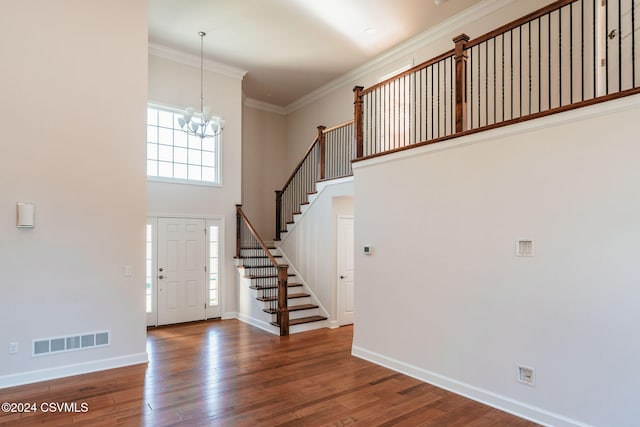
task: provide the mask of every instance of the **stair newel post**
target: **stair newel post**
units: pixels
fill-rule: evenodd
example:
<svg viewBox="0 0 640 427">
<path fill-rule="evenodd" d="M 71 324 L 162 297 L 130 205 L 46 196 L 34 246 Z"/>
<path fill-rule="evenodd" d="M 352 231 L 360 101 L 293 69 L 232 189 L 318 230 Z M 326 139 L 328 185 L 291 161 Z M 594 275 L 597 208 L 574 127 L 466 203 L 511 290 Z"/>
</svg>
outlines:
<svg viewBox="0 0 640 427">
<path fill-rule="evenodd" d="M 276 206 L 275 215 L 275 241 L 279 241 L 281 237 L 282 223 L 281 225 L 282 209 L 282 190 L 275 190 L 276 198 L 275 202 Z"/>
<path fill-rule="evenodd" d="M 236 204 L 236 258 L 240 258 L 241 254 L 241 220 L 242 222 L 241 213 L 241 209 L 242 205 L 240 204 Z"/>
<path fill-rule="evenodd" d="M 462 34 L 452 39 L 455 43 L 454 60 L 455 58 L 455 133 L 461 132 L 467 129 L 467 60 L 468 56 L 466 46 L 470 39 L 467 34 Z"/>
<path fill-rule="evenodd" d="M 363 157 L 363 105 L 362 92 L 365 88 L 362 86 L 355 86 L 353 90 L 354 94 L 354 159 L 357 159 Z"/>
<path fill-rule="evenodd" d="M 317 127 L 318 132 L 317 141 L 318 139 L 319 150 L 318 180 L 324 180 L 326 175 L 325 171 L 326 167 L 326 136 L 324 131 L 327 127 L 322 125 Z"/>
<path fill-rule="evenodd" d="M 285 336 L 289 335 L 289 314 L 287 302 L 288 298 L 288 265 L 278 265 L 278 304 L 277 321 L 280 326 L 280 336 Z"/>
</svg>

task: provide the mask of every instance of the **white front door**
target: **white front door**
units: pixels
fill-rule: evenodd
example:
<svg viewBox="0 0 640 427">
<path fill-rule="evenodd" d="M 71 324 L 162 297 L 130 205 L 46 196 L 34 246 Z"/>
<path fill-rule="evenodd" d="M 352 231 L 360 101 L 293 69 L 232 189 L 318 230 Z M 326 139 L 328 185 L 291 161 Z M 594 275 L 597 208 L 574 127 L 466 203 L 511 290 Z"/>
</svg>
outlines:
<svg viewBox="0 0 640 427">
<path fill-rule="evenodd" d="M 206 254 L 205 219 L 171 218 L 158 218 L 157 288 L 158 318 L 158 324 L 162 325 L 206 319 Z"/>
<path fill-rule="evenodd" d="M 353 275 L 354 257 L 354 229 L 352 216 L 339 216 L 338 221 L 337 230 L 338 234 L 337 239 L 337 245 L 338 299 L 338 321 L 340 326 L 354 323 L 354 279 Z"/>
</svg>

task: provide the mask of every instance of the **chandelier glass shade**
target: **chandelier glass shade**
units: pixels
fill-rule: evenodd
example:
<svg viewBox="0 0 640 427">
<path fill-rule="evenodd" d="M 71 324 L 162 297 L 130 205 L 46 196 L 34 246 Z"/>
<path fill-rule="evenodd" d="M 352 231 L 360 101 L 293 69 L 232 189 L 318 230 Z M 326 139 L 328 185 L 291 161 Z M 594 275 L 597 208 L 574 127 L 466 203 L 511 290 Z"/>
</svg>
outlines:
<svg viewBox="0 0 640 427">
<path fill-rule="evenodd" d="M 183 116 L 178 118 L 178 123 L 181 129 L 187 134 L 201 138 L 215 137 L 221 134 L 224 129 L 225 122 L 223 118 L 212 116 L 210 107 L 204 105 L 203 84 L 204 40 L 205 32 L 200 31 L 198 34 L 201 38 L 200 63 L 200 111 L 196 113 L 193 108 L 186 108 Z"/>
</svg>

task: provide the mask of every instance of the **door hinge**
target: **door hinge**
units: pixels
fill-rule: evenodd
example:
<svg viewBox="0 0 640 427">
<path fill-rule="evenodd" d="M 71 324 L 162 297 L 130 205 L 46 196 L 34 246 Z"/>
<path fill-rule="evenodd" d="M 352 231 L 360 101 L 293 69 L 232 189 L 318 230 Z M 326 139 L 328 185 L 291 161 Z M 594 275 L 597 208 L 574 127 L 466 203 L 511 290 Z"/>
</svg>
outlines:
<svg viewBox="0 0 640 427">
<path fill-rule="evenodd" d="M 205 236 L 207 234 L 207 230 L 205 227 L 204 232 Z"/>
<path fill-rule="evenodd" d="M 206 310 L 207 306 L 205 302 L 204 307 L 205 311 Z"/>
<path fill-rule="evenodd" d="M 204 269 L 204 271 L 207 272 L 207 267 L 205 264 Z"/>
<path fill-rule="evenodd" d="M 606 58 L 602 58 L 604 59 L 601 59 L 601 67 L 605 67 L 607 65 L 606 62 Z"/>
<path fill-rule="evenodd" d="M 604 6 L 602 7 L 606 6 L 607 2 L 607 0 L 601 0 L 601 6 Z"/>
</svg>

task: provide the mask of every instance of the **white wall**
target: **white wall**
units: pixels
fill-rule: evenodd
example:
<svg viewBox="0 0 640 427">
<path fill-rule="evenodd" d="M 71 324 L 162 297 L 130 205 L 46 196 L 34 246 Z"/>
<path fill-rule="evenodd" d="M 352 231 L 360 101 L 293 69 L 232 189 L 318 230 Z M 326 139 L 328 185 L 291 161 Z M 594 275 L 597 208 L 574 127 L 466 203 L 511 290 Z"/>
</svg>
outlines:
<svg viewBox="0 0 640 427">
<path fill-rule="evenodd" d="M 226 121 L 224 133 L 221 138 L 222 162 L 222 186 L 217 187 L 156 182 L 148 181 L 147 186 L 147 209 L 150 216 L 176 215 L 210 217 L 225 216 L 225 250 L 224 283 L 221 288 L 223 314 L 236 311 L 233 281 L 235 270 L 233 259 L 235 252 L 235 204 L 240 203 L 241 198 L 242 118 L 242 76 L 231 76 L 205 70 L 204 78 L 205 104 L 210 106 L 214 114 L 224 117 Z M 154 55 L 149 55 L 149 99 L 157 103 L 184 108 L 190 106 L 198 109 L 200 89 L 199 68 Z"/>
<path fill-rule="evenodd" d="M 292 170 L 288 170 L 285 166 L 285 119 L 284 115 L 244 105 L 243 126 L 242 188 L 242 198 L 243 210 L 263 239 L 269 241 L 275 239 L 275 190 L 281 189 Z"/>
<path fill-rule="evenodd" d="M 359 164 L 354 171 L 356 248 L 370 242 L 376 248 L 373 256 L 356 255 L 356 324 L 353 353 L 480 400 L 553 425 L 633 426 L 640 420 L 640 407 L 637 402 L 640 371 L 634 368 L 640 356 L 637 326 L 640 322 L 640 273 L 637 267 L 640 230 L 640 171 L 637 164 L 640 153 L 635 122 L 640 114 L 640 96 L 625 99 L 472 136 Z M 536 387 L 525 386 L 515 381 L 516 363 L 536 368 Z M 514 252 L 516 239 L 534 239 L 535 257 L 515 257 Z"/>
<path fill-rule="evenodd" d="M 461 33 L 465 33 L 474 38 L 549 4 L 553 0 L 531 0 L 527 1 L 507 0 L 483 0 L 449 20 L 387 52 L 298 101 L 288 108 L 290 112 L 287 116 L 287 168 L 291 170 L 296 166 L 315 137 L 317 125 L 333 126 L 353 119 L 353 86 L 371 86 L 379 82 L 380 78 L 409 64 L 416 65 L 454 48 L 453 38 Z"/>
<path fill-rule="evenodd" d="M 323 307 L 329 313 L 329 322 L 337 322 L 336 279 L 337 275 L 336 271 L 337 219 L 338 215 L 353 215 L 353 180 L 341 180 L 340 184 L 328 182 L 320 185 L 317 197 L 303 214 L 296 222 L 295 226 L 283 237 L 282 241 L 278 246 L 302 279 L 308 286 Z"/>
<path fill-rule="evenodd" d="M 114 0 L 109 2 L 68 0 L 53 2 L 26 0 L 18 2 L 3 2 L 0 18 L 0 126 L 2 130 L 0 164 L 0 326 L 0 387 L 146 361 L 144 300 L 145 172 L 145 118 L 147 90 L 147 2 L 140 0 Z M 111 345 L 106 347 L 31 358 L 32 339 L 111 329 Z M 16 229 L 16 201 L 36 203 L 36 225 L 34 229 Z M 11 341 L 19 344 L 18 354 L 6 354 Z M 124 277 L 125 264 L 132 267 L 133 277 Z"/>
</svg>

